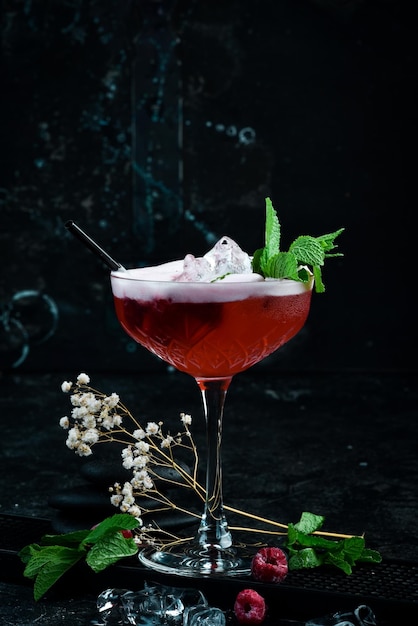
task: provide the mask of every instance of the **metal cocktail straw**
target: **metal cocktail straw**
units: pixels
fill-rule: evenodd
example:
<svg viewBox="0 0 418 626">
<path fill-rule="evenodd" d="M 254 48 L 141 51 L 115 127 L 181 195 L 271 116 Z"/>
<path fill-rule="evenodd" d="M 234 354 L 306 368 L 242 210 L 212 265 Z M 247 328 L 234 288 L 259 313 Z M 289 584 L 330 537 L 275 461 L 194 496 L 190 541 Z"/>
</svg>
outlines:
<svg viewBox="0 0 418 626">
<path fill-rule="evenodd" d="M 74 222 L 74 221 L 70 220 L 65 223 L 65 227 L 85 245 L 94 253 L 101 258 L 110 269 L 114 271 L 119 270 L 126 271 L 124 267 L 120 263 L 116 261 L 107 253 L 92 239 Z"/>
</svg>

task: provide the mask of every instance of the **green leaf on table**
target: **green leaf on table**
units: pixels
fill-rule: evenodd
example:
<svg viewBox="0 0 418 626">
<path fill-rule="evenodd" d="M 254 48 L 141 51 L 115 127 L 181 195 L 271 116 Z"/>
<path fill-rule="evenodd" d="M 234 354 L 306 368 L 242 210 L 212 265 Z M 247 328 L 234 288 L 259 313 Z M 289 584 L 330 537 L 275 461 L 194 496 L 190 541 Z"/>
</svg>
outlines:
<svg viewBox="0 0 418 626">
<path fill-rule="evenodd" d="M 70 547 L 79 546 L 89 534 L 92 531 L 88 530 L 81 530 L 63 534 L 47 534 L 42 537 L 42 545 L 54 545 L 65 546 Z"/>
<path fill-rule="evenodd" d="M 125 530 L 133 530 L 139 527 L 140 523 L 136 518 L 129 514 L 125 514 L 116 514 L 104 520 L 91 529 L 83 541 L 84 544 L 94 544 L 101 540 L 108 535 Z"/>
<path fill-rule="evenodd" d="M 337 567 L 347 574 L 351 574 L 353 566 L 360 562 L 377 563 L 381 562 L 382 558 L 378 552 L 365 547 L 365 537 L 357 536 L 346 537 L 334 540 L 317 533 L 324 523 L 324 517 L 304 512 L 296 524 L 289 523 L 286 544 L 289 556 L 289 570 L 296 569 L 311 568 L 326 565 Z"/>
<path fill-rule="evenodd" d="M 302 512 L 300 519 L 297 523 L 293 525 L 296 530 L 300 532 L 305 534 L 309 534 L 314 532 L 318 530 L 322 527 L 326 517 L 307 512 Z"/>
<path fill-rule="evenodd" d="M 340 552 L 345 555 L 346 560 L 350 561 L 354 564 L 359 558 L 363 552 L 365 545 L 365 541 L 364 537 L 356 536 L 344 539 L 338 542 Z"/>
<path fill-rule="evenodd" d="M 87 554 L 86 559 L 87 564 L 92 568 L 94 572 L 99 572 L 123 558 L 135 555 L 138 551 L 138 547 L 134 540 L 125 538 L 120 532 L 114 532 L 113 534 L 109 534 L 102 538 L 91 548 Z"/>
<path fill-rule="evenodd" d="M 290 546 L 298 544 L 301 547 L 308 547 L 319 548 L 325 550 L 331 550 L 336 549 L 336 542 L 325 538 L 319 535 L 307 534 L 296 530 L 292 524 L 288 524 L 288 545 Z"/>
<path fill-rule="evenodd" d="M 24 576 L 34 580 L 34 596 L 35 600 L 39 600 L 57 581 L 61 576 L 85 556 L 85 551 L 74 548 L 70 548 L 62 546 L 49 546 L 43 547 L 35 544 L 29 548 L 30 557 L 26 562 L 26 566 L 24 572 Z M 28 551 L 24 551 L 24 558 L 26 559 Z"/>
<path fill-rule="evenodd" d="M 352 564 L 345 559 L 343 555 L 334 554 L 330 553 L 323 556 L 323 564 L 331 565 L 340 569 L 346 574 L 349 575 L 352 573 Z"/>
<path fill-rule="evenodd" d="M 359 562 L 370 563 L 378 563 L 382 562 L 382 558 L 381 554 L 377 551 L 372 549 L 366 548 L 365 547 L 361 555 L 358 560 Z"/>
<path fill-rule="evenodd" d="M 100 523 L 92 529 L 83 530 L 59 535 L 45 535 L 39 544 L 31 544 L 24 547 L 19 553 L 19 557 L 25 565 L 24 576 L 34 580 L 34 599 L 38 600 L 55 584 L 60 577 L 79 561 L 84 559 L 94 572 L 98 572 L 115 563 L 119 560 L 137 553 L 138 547 L 133 539 L 122 534 L 126 530 L 133 530 L 139 526 L 140 522 L 130 514 L 116 514 Z"/>
<path fill-rule="evenodd" d="M 323 563 L 321 556 L 317 554 L 315 550 L 311 548 L 305 548 L 300 550 L 292 552 L 289 558 L 288 565 L 289 569 L 292 570 L 315 568 L 321 566 Z"/>
</svg>

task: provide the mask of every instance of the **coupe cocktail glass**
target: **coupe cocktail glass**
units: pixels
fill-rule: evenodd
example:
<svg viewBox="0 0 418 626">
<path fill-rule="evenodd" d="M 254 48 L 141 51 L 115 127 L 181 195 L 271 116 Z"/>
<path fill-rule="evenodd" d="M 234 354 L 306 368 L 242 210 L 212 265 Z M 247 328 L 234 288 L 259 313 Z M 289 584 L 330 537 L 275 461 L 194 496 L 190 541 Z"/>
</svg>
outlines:
<svg viewBox="0 0 418 626">
<path fill-rule="evenodd" d="M 125 332 L 148 350 L 179 370 L 194 377 L 202 395 L 207 438 L 206 499 L 198 531 L 191 545 L 180 544 L 176 549 L 148 548 L 141 552 L 139 558 L 142 563 L 157 571 L 185 576 L 220 575 L 237 576 L 249 573 L 250 559 L 240 555 L 231 535 L 223 507 L 221 445 L 224 402 L 233 376 L 248 369 L 275 351 L 297 334 L 304 324 L 309 312 L 313 283 L 313 279 L 306 283 L 285 279 L 270 279 L 246 282 L 238 276 L 230 282 L 220 280 L 212 283 L 192 282 L 172 282 L 168 280 L 149 280 L 146 268 L 111 272 L 111 283 L 117 317 Z"/>
</svg>

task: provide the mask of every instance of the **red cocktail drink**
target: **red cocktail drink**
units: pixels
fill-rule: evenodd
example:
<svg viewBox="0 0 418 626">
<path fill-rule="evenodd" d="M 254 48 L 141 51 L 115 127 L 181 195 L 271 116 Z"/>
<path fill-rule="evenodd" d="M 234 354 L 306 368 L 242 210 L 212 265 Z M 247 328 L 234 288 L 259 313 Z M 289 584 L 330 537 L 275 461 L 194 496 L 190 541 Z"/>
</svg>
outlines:
<svg viewBox="0 0 418 626">
<path fill-rule="evenodd" d="M 229 377 L 245 370 L 266 357 L 294 336 L 304 325 L 309 311 L 312 285 L 282 279 L 256 282 L 231 282 L 207 284 L 195 283 L 161 283 L 131 279 L 129 271 L 117 277 L 113 275 L 115 305 L 117 316 L 124 330 L 136 341 L 174 367 L 195 377 L 212 378 Z M 140 277 L 140 270 L 136 270 L 131 274 Z"/>
</svg>

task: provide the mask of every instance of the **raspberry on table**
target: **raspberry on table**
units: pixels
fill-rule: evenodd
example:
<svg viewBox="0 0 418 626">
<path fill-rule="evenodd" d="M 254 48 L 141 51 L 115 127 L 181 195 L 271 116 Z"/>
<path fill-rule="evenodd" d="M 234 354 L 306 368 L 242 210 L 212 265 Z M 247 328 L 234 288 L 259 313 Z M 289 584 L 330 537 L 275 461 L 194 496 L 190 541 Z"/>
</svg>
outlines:
<svg viewBox="0 0 418 626">
<path fill-rule="evenodd" d="M 286 554 L 280 548 L 274 547 L 266 547 L 260 549 L 255 555 L 252 560 L 251 567 L 251 574 L 255 580 L 266 583 L 279 583 L 285 578 L 288 572 L 288 564 Z"/>
<path fill-rule="evenodd" d="M 244 589 L 239 592 L 234 603 L 234 613 L 239 623 L 242 624 L 255 625 L 262 624 L 265 618 L 267 609 L 264 598 L 253 589 Z"/>
</svg>

